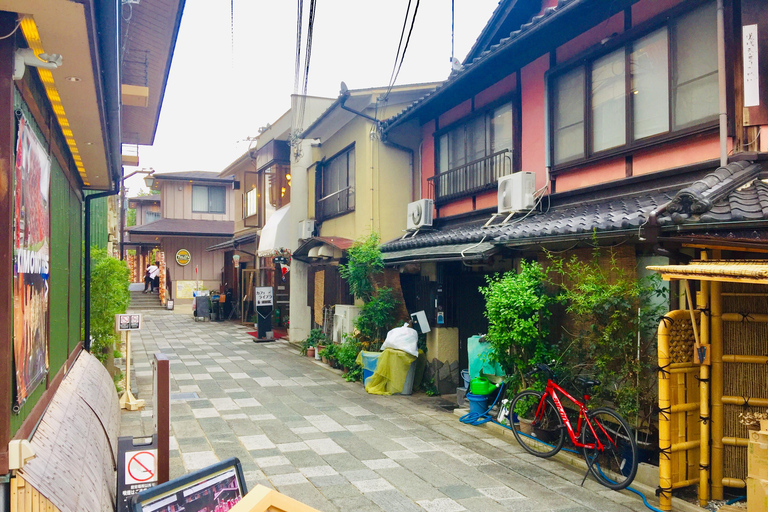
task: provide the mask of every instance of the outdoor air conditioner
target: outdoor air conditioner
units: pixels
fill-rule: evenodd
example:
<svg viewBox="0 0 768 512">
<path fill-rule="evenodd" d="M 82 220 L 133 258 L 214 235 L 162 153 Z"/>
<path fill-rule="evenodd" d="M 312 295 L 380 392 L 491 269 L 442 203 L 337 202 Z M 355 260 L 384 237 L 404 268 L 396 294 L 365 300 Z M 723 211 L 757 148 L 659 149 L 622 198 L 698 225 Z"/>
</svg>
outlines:
<svg viewBox="0 0 768 512">
<path fill-rule="evenodd" d="M 432 199 L 421 199 L 419 200 L 408 204 L 407 211 L 407 230 L 412 231 L 427 226 L 432 226 L 433 220 L 433 207 L 434 203 Z"/>
<path fill-rule="evenodd" d="M 354 328 L 354 323 L 360 312 L 360 307 L 349 305 L 334 305 L 334 312 L 333 335 L 333 341 L 338 343 L 343 342 L 344 334 L 351 334 Z"/>
<path fill-rule="evenodd" d="M 499 179 L 498 184 L 498 213 L 506 213 L 527 210 L 533 208 L 535 204 L 535 173 L 531 172 L 518 172 L 511 175 L 505 176 Z"/>
<path fill-rule="evenodd" d="M 315 219 L 308 219 L 299 222 L 298 238 L 305 240 L 312 238 L 315 228 Z"/>
</svg>

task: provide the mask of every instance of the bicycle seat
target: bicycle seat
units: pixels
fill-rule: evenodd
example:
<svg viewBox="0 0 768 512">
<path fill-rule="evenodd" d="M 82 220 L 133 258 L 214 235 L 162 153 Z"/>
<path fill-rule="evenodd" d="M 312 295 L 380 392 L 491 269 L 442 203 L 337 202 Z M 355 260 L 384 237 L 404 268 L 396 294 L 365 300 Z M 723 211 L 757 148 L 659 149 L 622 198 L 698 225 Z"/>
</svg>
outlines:
<svg viewBox="0 0 768 512">
<path fill-rule="evenodd" d="M 585 389 L 589 389 L 596 386 L 600 385 L 600 380 L 589 379 L 582 376 L 578 376 L 574 378 L 574 383 Z"/>
</svg>

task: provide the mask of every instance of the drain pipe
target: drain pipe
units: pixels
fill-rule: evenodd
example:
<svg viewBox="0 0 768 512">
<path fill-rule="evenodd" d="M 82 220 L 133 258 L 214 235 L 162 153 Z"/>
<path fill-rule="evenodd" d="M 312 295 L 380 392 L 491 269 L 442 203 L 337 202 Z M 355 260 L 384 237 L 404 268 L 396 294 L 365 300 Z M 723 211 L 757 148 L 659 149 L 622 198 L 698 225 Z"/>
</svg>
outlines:
<svg viewBox="0 0 768 512">
<path fill-rule="evenodd" d="M 85 218 L 84 249 L 86 253 L 84 256 L 84 349 L 89 352 L 91 347 L 90 325 L 91 315 L 91 212 L 91 202 L 92 200 L 119 194 L 121 180 L 115 180 L 115 184 L 113 190 L 89 195 L 85 197 Z"/>
<path fill-rule="evenodd" d="M 727 108 L 726 85 L 725 41 L 724 16 L 724 4 L 723 0 L 717 0 L 717 41 L 719 108 L 720 166 L 725 167 L 728 163 L 727 138 L 728 138 L 727 127 Z"/>
</svg>

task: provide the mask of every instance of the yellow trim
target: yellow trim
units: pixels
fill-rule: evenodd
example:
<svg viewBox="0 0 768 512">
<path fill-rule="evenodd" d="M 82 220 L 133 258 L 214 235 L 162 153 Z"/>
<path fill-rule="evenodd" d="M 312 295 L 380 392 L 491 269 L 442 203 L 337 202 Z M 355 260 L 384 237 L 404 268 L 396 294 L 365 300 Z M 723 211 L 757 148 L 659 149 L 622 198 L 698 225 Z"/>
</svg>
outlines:
<svg viewBox="0 0 768 512">
<path fill-rule="evenodd" d="M 67 117 L 58 91 L 54 82 L 53 76 L 49 70 L 38 67 L 37 70 L 40 79 L 44 86 L 53 110 L 61 127 L 63 135 L 69 148 L 76 166 L 85 186 L 89 185 L 85 169 L 80 156 L 74 136 L 69 128 L 70 124 Z M 37 56 L 45 52 L 43 48 L 41 39 L 36 25 L 33 19 L 28 16 L 21 18 L 21 29 L 29 46 Z"/>
</svg>

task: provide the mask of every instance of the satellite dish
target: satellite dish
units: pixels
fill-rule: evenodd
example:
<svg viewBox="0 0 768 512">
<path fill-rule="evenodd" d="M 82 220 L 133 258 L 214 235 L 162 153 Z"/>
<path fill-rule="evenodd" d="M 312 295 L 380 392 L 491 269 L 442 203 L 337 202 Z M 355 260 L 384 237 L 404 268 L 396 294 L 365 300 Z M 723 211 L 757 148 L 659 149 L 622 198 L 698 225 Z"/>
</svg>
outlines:
<svg viewBox="0 0 768 512">
<path fill-rule="evenodd" d="M 349 90 L 347 86 L 344 81 L 341 81 L 340 87 L 341 91 L 340 90 L 341 95 L 345 95 L 348 94 Z"/>
</svg>

